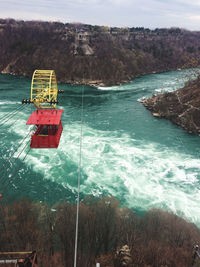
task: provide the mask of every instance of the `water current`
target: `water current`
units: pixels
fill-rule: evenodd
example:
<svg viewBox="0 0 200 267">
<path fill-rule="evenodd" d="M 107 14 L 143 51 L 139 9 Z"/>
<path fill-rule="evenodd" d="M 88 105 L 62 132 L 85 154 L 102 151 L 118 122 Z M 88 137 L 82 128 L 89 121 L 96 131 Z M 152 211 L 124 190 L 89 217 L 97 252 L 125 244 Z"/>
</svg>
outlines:
<svg viewBox="0 0 200 267">
<path fill-rule="evenodd" d="M 64 109 L 62 120 L 64 128 L 58 149 L 32 149 L 24 160 L 30 144 L 22 151 L 23 147 L 30 141 L 30 135 L 23 142 L 23 146 L 18 147 L 20 143 L 29 132 L 32 127 L 25 124 L 34 108 L 32 105 L 26 105 L 14 116 L 3 124 L 5 118 L 8 114 L 19 106 L 22 99 L 30 97 L 30 88 L 31 80 L 27 78 L 7 75 L 0 75 L 0 165 L 1 170 L 0 183 L 6 202 L 28 196 L 37 201 L 46 201 L 52 204 L 60 200 L 74 201 L 76 197 L 80 145 L 81 115 L 81 103 L 82 89 L 84 93 L 82 153 L 81 182 L 81 197 L 88 195 L 100 196 L 111 195 L 120 200 L 121 205 L 125 205 L 137 211 L 142 211 L 154 207 L 172 211 L 183 216 L 200 226 L 200 137 L 189 134 L 169 121 L 153 117 L 147 109 L 138 101 L 143 98 L 167 91 L 172 91 L 183 86 L 186 81 L 195 77 L 197 70 L 192 69 L 140 76 L 127 84 L 117 86 L 93 88 L 95 87 L 60 84 L 58 89 L 65 89 L 64 95 L 59 96 L 60 103 L 59 107 Z"/>
</svg>

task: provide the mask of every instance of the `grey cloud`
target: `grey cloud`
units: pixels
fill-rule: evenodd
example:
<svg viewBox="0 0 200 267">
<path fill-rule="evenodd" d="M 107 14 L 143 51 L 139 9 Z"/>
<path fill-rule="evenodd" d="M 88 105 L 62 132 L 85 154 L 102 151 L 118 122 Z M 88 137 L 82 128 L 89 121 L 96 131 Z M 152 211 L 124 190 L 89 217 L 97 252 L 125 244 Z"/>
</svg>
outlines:
<svg viewBox="0 0 200 267">
<path fill-rule="evenodd" d="M 24 17 L 31 19 L 36 19 L 37 17 L 52 18 L 54 21 L 56 17 L 58 20 L 68 22 L 73 21 L 93 24 L 115 26 L 141 26 L 153 28 L 160 27 L 167 27 L 176 26 L 194 29 L 200 28 L 197 17 L 200 13 L 200 0 L 193 1 L 187 0 L 59 0 L 55 1 L 51 0 L 0 0 L 1 5 L 0 16 L 7 17 L 11 17 L 11 15 L 17 18 Z"/>
</svg>

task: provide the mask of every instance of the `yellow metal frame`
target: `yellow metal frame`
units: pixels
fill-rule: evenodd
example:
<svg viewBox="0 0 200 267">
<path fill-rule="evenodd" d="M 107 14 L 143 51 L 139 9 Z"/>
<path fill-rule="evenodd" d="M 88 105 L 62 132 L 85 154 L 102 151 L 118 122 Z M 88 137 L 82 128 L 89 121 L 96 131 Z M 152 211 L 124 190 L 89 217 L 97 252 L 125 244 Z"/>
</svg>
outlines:
<svg viewBox="0 0 200 267">
<path fill-rule="evenodd" d="M 56 108 L 57 94 L 58 93 L 56 77 L 54 70 L 35 70 L 32 77 L 31 90 L 31 102 L 33 102 L 37 108 Z"/>
</svg>

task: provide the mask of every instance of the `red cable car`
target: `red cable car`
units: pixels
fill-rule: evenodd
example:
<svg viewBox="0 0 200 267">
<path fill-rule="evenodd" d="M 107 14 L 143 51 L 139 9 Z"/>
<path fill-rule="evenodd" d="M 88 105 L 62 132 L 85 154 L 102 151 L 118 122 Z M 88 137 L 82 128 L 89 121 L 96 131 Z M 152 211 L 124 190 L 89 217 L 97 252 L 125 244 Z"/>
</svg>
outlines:
<svg viewBox="0 0 200 267">
<path fill-rule="evenodd" d="M 32 148 L 57 148 L 59 144 L 61 135 L 63 128 L 61 120 L 61 117 L 63 110 L 53 109 L 41 109 L 34 111 L 29 118 L 26 124 L 29 125 L 36 125 L 37 127 L 34 133 L 31 137 L 31 141 L 30 146 Z"/>
<path fill-rule="evenodd" d="M 34 111 L 29 118 L 26 124 L 29 125 L 36 125 L 36 129 L 31 138 L 30 148 L 57 148 L 59 144 L 63 128 L 61 120 L 61 116 L 63 111 L 56 108 L 56 104 L 58 103 L 57 98 L 57 93 L 63 93 L 63 90 L 57 90 L 57 83 L 55 73 L 53 70 L 35 70 L 32 78 L 31 91 L 31 100 L 23 100 L 22 103 L 33 103 L 37 110 Z"/>
</svg>

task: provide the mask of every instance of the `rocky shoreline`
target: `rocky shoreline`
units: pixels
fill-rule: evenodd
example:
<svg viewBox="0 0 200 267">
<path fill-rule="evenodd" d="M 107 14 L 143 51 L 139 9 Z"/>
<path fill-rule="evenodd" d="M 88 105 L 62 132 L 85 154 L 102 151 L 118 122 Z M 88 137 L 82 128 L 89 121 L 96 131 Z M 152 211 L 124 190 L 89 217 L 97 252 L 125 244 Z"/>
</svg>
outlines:
<svg viewBox="0 0 200 267">
<path fill-rule="evenodd" d="M 106 81 L 102 80 L 82 79 L 71 80 L 63 78 L 59 79 L 61 78 L 57 77 L 57 81 L 58 83 L 62 83 L 74 85 L 87 85 L 93 87 L 98 87 L 115 86 L 119 86 L 130 82 L 134 79 L 141 76 L 150 74 L 154 74 L 164 72 L 166 71 L 151 71 L 149 72 L 142 73 L 140 74 L 132 76 L 134 77 L 129 77 L 129 79 L 125 79 L 118 81 L 110 80 Z M 22 76 L 26 77 L 31 78 L 32 76 L 26 73 L 22 73 L 10 72 L 8 67 L 2 71 L 0 71 L 0 74 L 4 74 L 16 76 Z M 171 71 L 176 70 L 178 69 L 173 69 L 169 70 L 165 70 L 167 71 Z"/>
<path fill-rule="evenodd" d="M 117 82 L 111 81 L 111 80 L 107 82 L 102 80 L 92 80 L 86 79 L 74 80 L 62 79 L 58 79 L 58 83 L 63 83 L 75 85 L 86 85 L 94 87 L 99 87 L 99 86 L 103 87 L 108 86 L 112 86 L 121 85 L 129 82 L 136 77 L 132 77 L 132 78 L 128 80 L 124 80 Z M 17 76 L 22 76 L 26 77 L 31 78 L 31 75 L 27 75 L 26 73 L 22 73 L 18 74 L 18 73 L 6 71 L 4 68 L 4 70 L 0 72 L 0 74 L 10 75 Z"/>
<path fill-rule="evenodd" d="M 142 104 L 151 111 L 152 115 L 158 118 L 164 118 L 169 120 L 186 130 L 189 133 L 196 134 L 200 135 L 200 76 L 195 80 L 187 83 L 184 87 L 173 92 L 163 94 L 154 96 L 153 97 L 141 100 Z"/>
<path fill-rule="evenodd" d="M 117 82 L 111 81 L 106 82 L 102 80 L 91 80 L 87 79 L 73 80 L 74 81 L 67 79 L 58 79 L 58 83 L 63 83 L 75 85 L 86 85 L 94 87 L 99 87 L 99 86 L 103 87 L 108 86 L 112 86 L 121 85 L 129 82 L 133 79 L 137 77 L 139 76 L 137 76 L 135 77 L 133 77 L 128 80 L 124 80 Z M 22 76 L 26 77 L 31 78 L 31 76 L 24 73 L 20 74 L 13 72 L 6 71 L 4 68 L 4 70 L 0 72 L 0 74 L 10 75 L 17 76 Z"/>
</svg>

